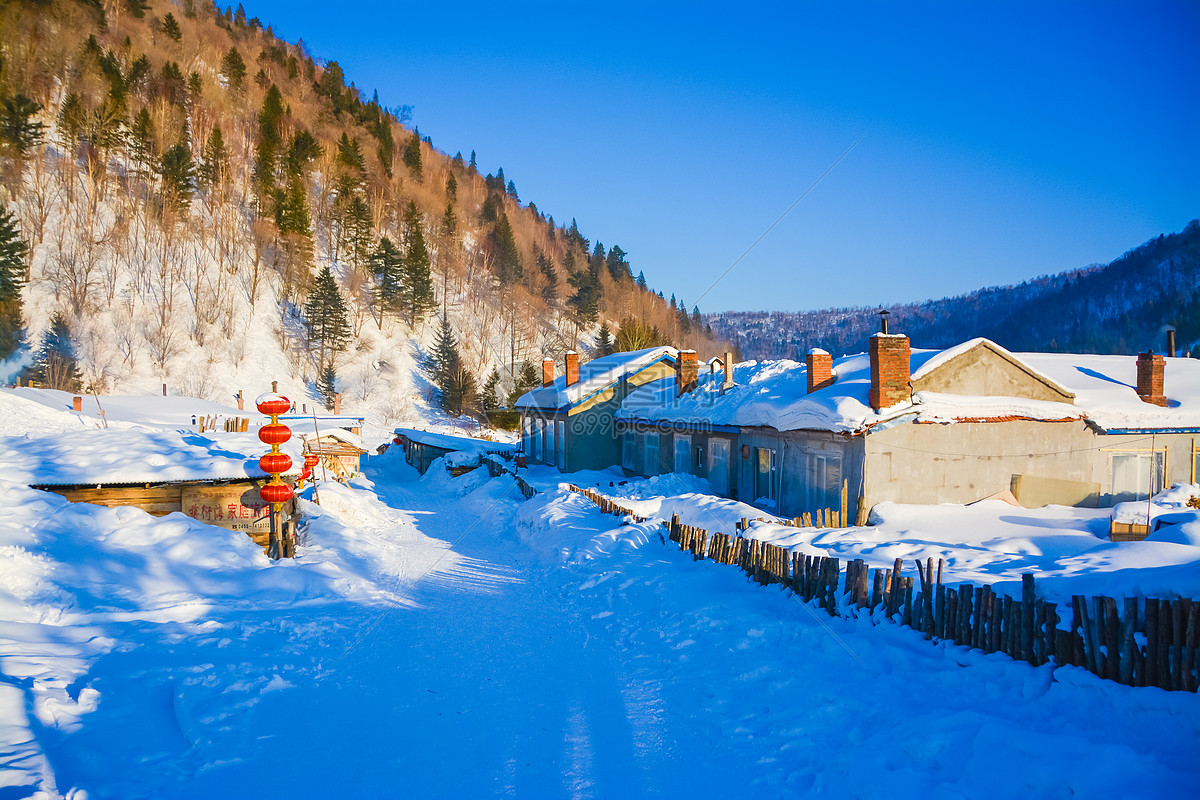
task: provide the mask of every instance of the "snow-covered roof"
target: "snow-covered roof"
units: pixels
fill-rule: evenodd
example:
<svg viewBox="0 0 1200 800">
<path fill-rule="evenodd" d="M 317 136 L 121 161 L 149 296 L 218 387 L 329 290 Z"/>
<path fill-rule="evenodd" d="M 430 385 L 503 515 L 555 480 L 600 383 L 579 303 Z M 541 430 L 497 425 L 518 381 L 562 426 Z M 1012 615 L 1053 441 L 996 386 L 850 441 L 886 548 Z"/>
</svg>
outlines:
<svg viewBox="0 0 1200 800">
<path fill-rule="evenodd" d="M 224 433 L 200 434 L 192 431 L 117 429 L 110 428 L 60 432 L 46 436 L 9 436 L 0 438 L 0 464 L 4 464 L 4 478 L 31 485 L 109 485 L 143 483 L 167 483 L 200 480 L 233 480 L 264 477 L 268 474 L 258 468 L 258 458 L 271 450 L 252 433 Z M 300 439 L 294 437 L 279 448 L 292 457 L 293 466 L 286 474 L 298 474 L 303 462 Z"/>
<path fill-rule="evenodd" d="M 349 431 L 344 429 L 330 426 L 320 431 L 320 438 L 332 438 L 338 441 L 352 446 L 365 452 L 367 449 L 360 437 Z M 305 434 L 301 433 L 301 438 L 307 441 L 318 441 L 318 436 L 314 433 Z"/>
<path fill-rule="evenodd" d="M 615 384 L 625 377 L 631 375 L 664 358 L 676 360 L 679 350 L 669 346 L 659 346 L 636 351 L 614 353 L 579 365 L 579 381 L 568 386 L 565 375 L 559 377 L 549 386 L 534 388 L 517 400 L 515 407 L 560 410 L 574 405 Z"/>
<path fill-rule="evenodd" d="M 478 454 L 506 452 L 516 450 L 515 445 L 508 443 L 413 429 L 407 428 L 396 428 L 395 433 L 417 443 L 442 449 L 453 452 L 466 452 Z"/>
<path fill-rule="evenodd" d="M 866 353 L 842 357 L 833 361 L 834 384 L 808 394 L 806 365 L 789 360 L 741 363 L 733 366 L 734 387 L 721 394 L 722 375 L 701 375 L 697 389 L 668 403 L 646 403 L 645 390 L 630 394 L 618 414 L 619 418 L 747 427 L 764 426 L 784 430 L 811 429 L 858 433 L 881 423 L 905 417 L 921 422 L 994 421 L 1016 418 L 1052 421 L 1086 419 L 1104 430 L 1200 430 L 1200 360 L 1166 358 L 1164 391 L 1171 404 L 1165 408 L 1143 402 L 1136 393 L 1136 356 L 1012 353 L 984 339 L 976 339 L 942 351 L 913 349 L 910 362 L 913 380 L 925 377 L 972 348 L 986 346 L 1068 397 L 1074 396 L 1074 403 L 1014 397 L 967 395 L 918 390 L 910 400 L 876 412 L 869 404 L 870 362 Z"/>
</svg>

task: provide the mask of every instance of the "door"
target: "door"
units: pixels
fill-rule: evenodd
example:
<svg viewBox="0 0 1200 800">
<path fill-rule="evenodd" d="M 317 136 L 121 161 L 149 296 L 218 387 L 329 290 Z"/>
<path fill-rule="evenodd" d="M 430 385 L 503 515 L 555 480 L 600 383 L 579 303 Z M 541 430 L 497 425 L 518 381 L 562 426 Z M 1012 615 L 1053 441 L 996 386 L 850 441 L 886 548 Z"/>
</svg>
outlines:
<svg viewBox="0 0 1200 800">
<path fill-rule="evenodd" d="M 772 449 L 759 447 L 756 451 L 755 496 L 755 503 L 768 508 L 774 508 L 777 503 L 777 472 L 776 451 Z"/>
<path fill-rule="evenodd" d="M 678 474 L 688 474 L 690 471 L 691 437 L 684 435 L 676 434 L 674 438 L 674 462 L 673 471 Z"/>
<path fill-rule="evenodd" d="M 643 469 L 646 476 L 650 477 L 658 474 L 659 470 L 658 458 L 659 444 L 659 434 L 656 432 L 645 432 L 644 458 Z"/>
<path fill-rule="evenodd" d="M 565 421 L 559 420 L 555 422 L 556 428 L 556 462 L 559 469 L 565 471 L 566 467 L 565 425 Z"/>
<path fill-rule="evenodd" d="M 709 444 L 709 456 L 708 479 L 713 491 L 717 494 L 724 496 L 729 496 L 729 463 L 730 445 L 729 440 L 721 438 L 711 438 Z"/>
</svg>

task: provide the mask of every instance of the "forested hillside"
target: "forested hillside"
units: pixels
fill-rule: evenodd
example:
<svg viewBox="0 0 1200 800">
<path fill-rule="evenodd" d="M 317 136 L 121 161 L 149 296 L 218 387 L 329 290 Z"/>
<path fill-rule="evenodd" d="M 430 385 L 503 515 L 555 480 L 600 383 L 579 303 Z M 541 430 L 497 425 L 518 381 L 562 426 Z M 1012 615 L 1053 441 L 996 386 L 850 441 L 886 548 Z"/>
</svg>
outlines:
<svg viewBox="0 0 1200 800">
<path fill-rule="evenodd" d="M 277 376 L 292 393 L 372 407 L 388 422 L 409 419 L 450 382 L 456 411 L 489 406 L 507 394 L 522 366 L 576 347 L 588 352 L 667 341 L 708 353 L 719 349 L 697 313 L 649 289 L 621 247 L 594 241 L 519 198 L 514 177 L 482 166 L 474 153 L 447 155 L 410 123 L 412 108 L 387 107 L 355 86 L 334 61 L 320 62 L 301 44 L 278 40 L 267 23 L 203 0 L 49 0 L 0 3 L 0 166 L 3 170 L 0 294 L 0 377 L 22 374 L 50 384 L 61 378 L 46 358 L 64 349 L 79 367 L 61 379 L 116 393 L 168 389 L 221 400 Z"/>
<path fill-rule="evenodd" d="M 920 303 L 889 306 L 891 331 L 907 333 L 916 348 L 943 348 L 982 335 L 1014 351 L 1029 351 L 1130 354 L 1150 349 L 1165 353 L 1167 328 L 1176 328 L 1178 355 L 1200 343 L 1200 221 L 1192 220 L 1181 233 L 1158 236 L 1104 266 L 1093 266 L 1035 279 L 1013 286 L 989 287 L 965 295 Z M 738 342 L 743 358 L 765 359 L 786 357 L 802 359 L 807 351 L 816 346 L 837 354 L 865 352 L 870 335 L 878 330 L 881 307 L 838 308 L 803 312 L 731 312 L 706 315 L 715 332 Z"/>
</svg>

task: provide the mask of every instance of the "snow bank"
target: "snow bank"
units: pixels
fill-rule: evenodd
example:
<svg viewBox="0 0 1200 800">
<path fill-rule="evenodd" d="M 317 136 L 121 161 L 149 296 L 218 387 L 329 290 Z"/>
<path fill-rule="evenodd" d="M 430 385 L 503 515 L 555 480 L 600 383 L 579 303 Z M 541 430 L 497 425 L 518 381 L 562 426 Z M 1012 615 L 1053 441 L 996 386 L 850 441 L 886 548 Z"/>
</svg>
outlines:
<svg viewBox="0 0 1200 800">
<path fill-rule="evenodd" d="M 259 478 L 268 475 L 258 467 L 258 458 L 270 449 L 253 433 L 219 433 L 203 434 L 182 430 L 111 429 L 66 431 L 47 436 L 0 436 L 0 464 L 4 465 L 4 478 L 32 485 L 66 485 L 152 483 L 193 480 Z M 300 440 L 294 437 L 279 448 L 292 457 L 293 467 L 287 474 L 298 474 L 303 462 Z"/>
</svg>

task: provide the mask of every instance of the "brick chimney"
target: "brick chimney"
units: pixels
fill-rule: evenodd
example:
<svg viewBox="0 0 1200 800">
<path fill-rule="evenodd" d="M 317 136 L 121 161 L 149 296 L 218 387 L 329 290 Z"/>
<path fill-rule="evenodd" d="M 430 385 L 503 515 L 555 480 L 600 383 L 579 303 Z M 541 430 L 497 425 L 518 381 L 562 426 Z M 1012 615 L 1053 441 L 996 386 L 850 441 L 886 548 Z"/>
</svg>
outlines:
<svg viewBox="0 0 1200 800">
<path fill-rule="evenodd" d="M 872 336 L 869 347 L 870 365 L 870 379 L 869 404 L 876 410 L 889 407 L 909 399 L 911 393 L 909 385 L 911 348 L 908 337 L 902 334 L 891 334 L 877 333 Z"/>
<path fill-rule="evenodd" d="M 571 386 L 579 381 L 579 357 L 578 353 L 572 350 L 565 353 L 565 365 L 566 385 Z"/>
<path fill-rule="evenodd" d="M 1164 407 L 1169 404 L 1164 394 L 1164 381 L 1165 357 L 1149 353 L 1140 353 L 1137 358 L 1137 382 L 1136 391 L 1140 399 L 1144 402 Z"/>
<path fill-rule="evenodd" d="M 555 376 L 555 371 L 554 360 L 550 358 L 544 358 L 542 364 L 542 386 L 547 387 L 554 383 Z"/>
<path fill-rule="evenodd" d="M 825 350 L 818 348 L 812 348 L 806 356 L 808 388 L 809 393 L 833 384 L 832 367 L 832 356 Z"/>
<path fill-rule="evenodd" d="M 695 389 L 698 383 L 698 360 L 696 350 L 681 350 L 678 355 L 677 378 L 678 395 L 682 395 Z"/>
</svg>

